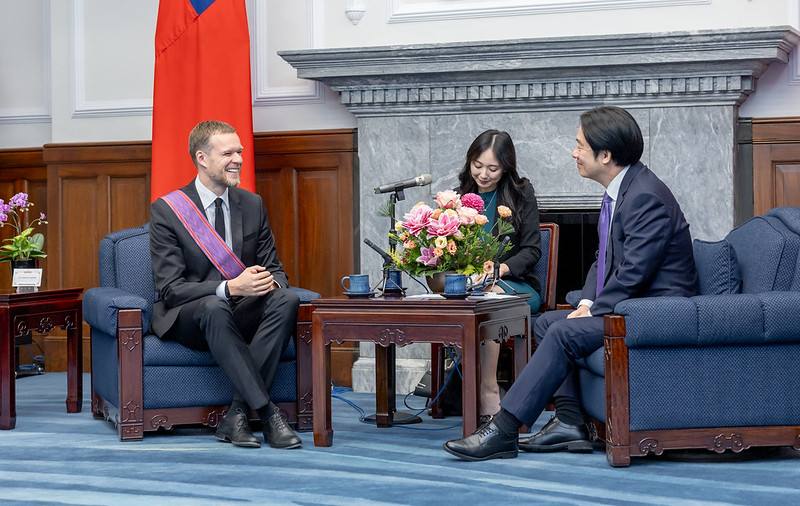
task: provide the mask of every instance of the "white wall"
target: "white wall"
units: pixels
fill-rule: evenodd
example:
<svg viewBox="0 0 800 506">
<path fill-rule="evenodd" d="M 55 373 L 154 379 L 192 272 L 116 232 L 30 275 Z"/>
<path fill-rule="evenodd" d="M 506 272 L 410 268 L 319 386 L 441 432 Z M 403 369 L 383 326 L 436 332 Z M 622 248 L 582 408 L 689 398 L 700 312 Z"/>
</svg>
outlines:
<svg viewBox="0 0 800 506">
<path fill-rule="evenodd" d="M 277 50 L 317 47 L 343 47 L 619 33 L 653 32 L 782 25 L 800 26 L 800 0 L 292 0 L 247 0 L 252 44 L 255 131 L 301 130 L 352 127 L 355 119 L 339 104 L 337 95 L 313 83 L 297 80 L 292 69 L 275 54 Z M 158 0 L 0 0 L 0 147 L 40 146 L 49 142 L 81 142 L 150 139 L 153 62 L 153 43 Z M 741 110 L 743 117 L 800 116 L 800 57 L 797 50 L 790 65 L 773 65 L 759 82 L 758 91 L 746 101 Z M 366 6 L 365 17 L 355 26 L 345 16 L 345 7 L 352 2 Z"/>
</svg>

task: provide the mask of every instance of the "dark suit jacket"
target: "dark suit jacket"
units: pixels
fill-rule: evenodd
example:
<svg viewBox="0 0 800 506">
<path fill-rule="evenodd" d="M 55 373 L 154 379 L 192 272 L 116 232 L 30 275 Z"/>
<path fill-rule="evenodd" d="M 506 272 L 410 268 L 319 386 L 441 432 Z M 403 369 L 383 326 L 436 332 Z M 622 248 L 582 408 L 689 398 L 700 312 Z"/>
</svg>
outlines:
<svg viewBox="0 0 800 506">
<path fill-rule="evenodd" d="M 170 208 L 161 198 L 151 203 L 150 245 L 155 281 L 158 298 L 153 307 L 153 331 L 162 338 L 175 322 L 182 305 L 202 297 L 215 294 L 217 287 L 222 280 L 222 276 L 203 253 Z M 229 197 L 233 251 L 246 266 L 261 265 L 267 269 L 281 286 L 288 287 L 288 280 L 277 255 L 266 211 L 259 195 L 236 188 L 229 188 Z M 193 181 L 182 189 L 198 207 L 205 214 Z"/>
<path fill-rule="evenodd" d="M 598 316 L 612 312 L 617 303 L 630 298 L 661 296 L 692 296 L 696 294 L 697 278 L 689 227 L 679 205 L 668 187 L 642 163 L 638 162 L 630 167 L 623 179 L 615 206 L 606 258 L 606 272 L 599 274 L 604 276 L 605 286 L 599 297 L 595 296 L 596 289 L 597 261 L 591 266 L 582 291 L 582 298 L 593 300 L 591 315 Z"/>
<path fill-rule="evenodd" d="M 524 196 L 522 201 L 513 206 L 501 199 L 498 203 L 512 208 L 520 220 L 515 223 L 515 231 L 510 236 L 512 248 L 505 256 L 501 257 L 501 261 L 509 267 L 510 273 L 505 279 L 520 281 L 524 282 L 533 287 L 539 293 L 541 285 L 534 272 L 534 268 L 541 255 L 541 240 L 539 226 L 539 218 L 538 207 L 533 187 L 530 182 L 526 181 L 523 190 Z"/>
</svg>

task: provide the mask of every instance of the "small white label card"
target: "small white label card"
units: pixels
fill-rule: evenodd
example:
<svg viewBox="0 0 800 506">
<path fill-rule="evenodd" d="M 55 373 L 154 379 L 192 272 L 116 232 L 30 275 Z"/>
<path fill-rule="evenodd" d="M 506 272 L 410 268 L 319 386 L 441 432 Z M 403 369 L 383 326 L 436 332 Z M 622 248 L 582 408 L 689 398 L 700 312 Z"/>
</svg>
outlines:
<svg viewBox="0 0 800 506">
<path fill-rule="evenodd" d="M 42 268 L 28 268 L 24 269 L 13 269 L 12 286 L 15 287 L 40 287 L 42 278 Z"/>
</svg>

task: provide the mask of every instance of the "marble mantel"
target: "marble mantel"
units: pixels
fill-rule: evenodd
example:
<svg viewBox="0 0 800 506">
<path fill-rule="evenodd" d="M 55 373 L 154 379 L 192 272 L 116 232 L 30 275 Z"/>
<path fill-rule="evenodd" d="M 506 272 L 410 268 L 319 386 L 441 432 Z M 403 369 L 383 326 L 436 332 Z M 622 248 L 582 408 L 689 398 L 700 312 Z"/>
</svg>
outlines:
<svg viewBox="0 0 800 506">
<path fill-rule="evenodd" d="M 360 235 L 381 243 L 389 226 L 377 211 L 386 197 L 373 194 L 374 186 L 428 172 L 435 178 L 430 187 L 405 190 L 408 200 L 397 207 L 400 215 L 417 200 L 429 200 L 436 191 L 455 187 L 466 149 L 474 137 L 489 127 L 508 131 L 515 142 L 520 172 L 532 180 L 540 209 L 599 209 L 602 188 L 578 175 L 570 155 L 580 112 L 603 103 L 628 107 L 639 123 L 646 141 L 643 159 L 673 190 L 689 221 L 694 238 L 713 240 L 724 236 L 733 226 L 735 217 L 753 206 L 741 186 L 735 158 L 738 106 L 755 90 L 758 78 L 772 62 L 786 63 L 800 36 L 792 27 L 766 27 L 745 29 L 591 36 L 375 47 L 313 49 L 278 52 L 297 72 L 298 77 L 320 81 L 339 93 L 342 102 L 357 119 L 359 169 Z M 414 389 L 424 351 L 398 349 L 398 357 L 409 361 L 409 367 L 398 366 L 398 392 Z M 381 261 L 368 249 L 361 256 L 361 271 L 378 277 Z"/>
</svg>

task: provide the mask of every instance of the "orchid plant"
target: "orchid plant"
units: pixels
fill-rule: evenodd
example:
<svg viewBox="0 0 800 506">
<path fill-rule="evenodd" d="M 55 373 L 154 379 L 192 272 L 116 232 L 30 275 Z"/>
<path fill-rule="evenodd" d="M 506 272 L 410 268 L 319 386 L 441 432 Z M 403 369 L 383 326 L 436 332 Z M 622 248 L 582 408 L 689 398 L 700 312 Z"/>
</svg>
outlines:
<svg viewBox="0 0 800 506">
<path fill-rule="evenodd" d="M 491 272 L 492 260 L 500 249 L 502 236 L 512 233 L 514 229 L 509 220 L 513 212 L 506 206 L 497 206 L 498 218 L 489 231 L 483 229 L 488 219 L 483 213 L 485 204 L 479 195 L 472 193 L 460 195 L 453 190 L 438 192 L 435 198 L 435 208 L 422 202 L 418 203 L 396 224 L 395 231 L 388 234 L 402 247 L 393 253 L 393 259 L 398 267 L 411 275 L 426 276 L 439 272 L 456 272 L 468 275 L 484 272 Z M 505 243 L 500 255 L 511 249 L 511 243 Z"/>
<path fill-rule="evenodd" d="M 45 212 L 39 213 L 39 217 L 28 222 L 29 209 L 35 205 L 28 200 L 29 197 L 27 193 L 20 192 L 11 197 L 7 203 L 0 198 L 0 227 L 11 226 L 15 232 L 14 236 L 4 240 L 5 244 L 0 248 L 0 261 L 12 261 L 36 259 L 46 257 L 43 248 L 45 239 L 43 233 L 34 233 L 35 227 L 47 224 Z"/>
</svg>

